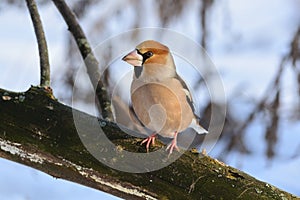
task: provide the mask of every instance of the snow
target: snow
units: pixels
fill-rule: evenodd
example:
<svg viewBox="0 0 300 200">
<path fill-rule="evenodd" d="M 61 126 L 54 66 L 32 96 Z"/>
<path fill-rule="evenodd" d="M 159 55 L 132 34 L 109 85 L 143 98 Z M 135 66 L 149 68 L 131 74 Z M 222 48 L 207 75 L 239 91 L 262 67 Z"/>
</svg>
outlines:
<svg viewBox="0 0 300 200">
<path fill-rule="evenodd" d="M 293 33 L 300 22 L 299 8 L 300 0 L 270 0 L 260 1 L 220 0 L 214 5 L 212 13 L 208 16 L 211 22 L 209 29 L 208 53 L 221 74 L 224 84 L 226 95 L 230 98 L 237 93 L 250 101 L 258 100 L 263 94 L 277 69 L 281 58 L 288 50 L 288 46 Z M 280 125 L 279 142 L 276 148 L 277 157 L 273 160 L 267 160 L 264 154 L 265 148 L 262 124 L 257 119 L 247 131 L 246 137 L 247 145 L 253 153 L 249 155 L 241 155 L 237 153 L 230 154 L 226 163 L 242 170 L 261 180 L 265 181 L 287 191 L 300 196 L 300 175 L 299 171 L 300 163 L 300 156 L 296 157 L 300 147 L 299 136 L 300 125 L 299 121 L 283 120 Z M 3 27 L 0 32 L 0 42 L 1 46 L 0 59 L 0 88 L 16 91 L 25 91 L 32 85 L 39 84 L 38 55 L 36 41 L 29 16 L 26 10 L 11 7 L 0 12 L 0 26 Z M 10 199 L 14 200 L 25 199 L 119 199 L 110 195 L 73 183 L 57 179 L 38 171 L 25 166 L 2 159 L 0 159 L 0 199 Z M 65 52 L 66 26 L 53 5 L 42 7 L 40 11 L 43 20 L 50 53 L 51 71 L 52 77 L 58 77 L 60 72 L 66 68 Z M 95 5 L 87 18 L 82 21 L 84 29 L 87 33 L 94 28 L 89 23 L 111 12 L 110 8 L 115 8 L 127 10 L 118 17 L 114 17 L 114 21 L 98 42 L 102 41 L 127 29 L 129 25 L 125 23 L 120 25 L 117 20 L 124 17 L 133 18 L 132 8 L 122 1 L 107 1 L 100 5 Z M 185 12 L 184 19 L 188 22 L 183 26 L 175 20 L 169 27 L 190 37 L 195 41 L 199 41 L 197 28 L 199 21 L 194 20 L 197 15 L 191 11 L 197 7 L 189 5 L 190 12 Z M 293 110 L 292 104 L 295 100 L 295 92 L 292 71 L 287 71 L 284 77 L 284 105 L 281 111 L 285 117 Z M 245 117 L 250 108 L 239 101 L 234 102 L 233 106 L 237 110 L 236 117 Z M 143 26 L 159 26 L 156 16 L 145 18 Z M 143 1 L 142 5 L 150 7 L 149 10 L 144 10 L 147 16 L 151 15 L 152 8 L 150 1 Z M 220 151 L 222 143 L 209 154 L 215 156 Z M 62 88 L 55 84 L 53 88 L 55 94 L 61 92 Z M 83 110 L 91 110 L 79 102 L 77 106 Z M 96 42 L 97 36 L 93 36 L 91 41 Z M 96 46 L 97 42 L 91 44 Z M 128 68 L 124 70 L 128 73 Z"/>
</svg>

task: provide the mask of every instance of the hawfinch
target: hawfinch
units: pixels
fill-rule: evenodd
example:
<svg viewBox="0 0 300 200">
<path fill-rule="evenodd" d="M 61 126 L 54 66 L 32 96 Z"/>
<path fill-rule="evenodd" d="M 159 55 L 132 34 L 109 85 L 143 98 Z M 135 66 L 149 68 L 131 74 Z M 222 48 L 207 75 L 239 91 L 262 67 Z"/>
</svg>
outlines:
<svg viewBox="0 0 300 200">
<path fill-rule="evenodd" d="M 152 40 L 148 40 L 141 43 L 131 52 L 122 58 L 122 60 L 134 66 L 134 71 L 133 80 L 131 84 L 131 98 L 133 110 L 136 116 L 143 126 L 144 125 L 154 133 L 141 142 L 146 143 L 146 147 L 148 152 L 150 143 L 154 144 L 156 135 L 158 134 L 164 137 L 173 138 L 172 142 L 166 147 L 170 154 L 172 153 L 174 148 L 178 150 L 177 143 L 177 134 L 182 131 L 188 128 L 192 128 L 199 134 L 209 133 L 198 123 L 198 118 L 194 113 L 194 109 L 191 95 L 185 83 L 180 76 L 176 73 L 176 69 L 173 58 L 168 47 L 158 42 Z"/>
</svg>

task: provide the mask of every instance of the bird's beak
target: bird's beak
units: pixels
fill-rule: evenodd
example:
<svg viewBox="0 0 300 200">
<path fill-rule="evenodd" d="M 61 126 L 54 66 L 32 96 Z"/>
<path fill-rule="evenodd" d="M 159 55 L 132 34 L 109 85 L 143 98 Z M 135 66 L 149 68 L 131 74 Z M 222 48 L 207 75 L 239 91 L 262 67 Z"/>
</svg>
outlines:
<svg viewBox="0 0 300 200">
<path fill-rule="evenodd" d="M 142 66 L 143 60 L 143 59 L 142 55 L 138 54 L 137 50 L 133 50 L 133 51 L 129 53 L 121 59 L 124 61 L 134 66 Z"/>
</svg>

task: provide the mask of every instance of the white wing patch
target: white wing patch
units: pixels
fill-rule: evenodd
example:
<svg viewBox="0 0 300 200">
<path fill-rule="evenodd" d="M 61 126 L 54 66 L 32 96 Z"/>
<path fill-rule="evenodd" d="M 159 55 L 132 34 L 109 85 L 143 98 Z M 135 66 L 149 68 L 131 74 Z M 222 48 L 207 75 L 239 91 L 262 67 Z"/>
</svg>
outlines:
<svg viewBox="0 0 300 200">
<path fill-rule="evenodd" d="M 191 94 L 190 93 L 187 89 L 183 88 L 182 89 L 186 95 L 191 101 L 192 99 Z"/>
</svg>

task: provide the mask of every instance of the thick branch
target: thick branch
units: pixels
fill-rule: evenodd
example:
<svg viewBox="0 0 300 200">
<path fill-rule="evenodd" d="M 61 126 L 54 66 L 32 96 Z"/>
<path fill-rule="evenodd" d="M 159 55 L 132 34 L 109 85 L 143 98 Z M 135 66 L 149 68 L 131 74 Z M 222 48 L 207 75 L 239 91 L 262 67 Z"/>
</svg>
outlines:
<svg viewBox="0 0 300 200">
<path fill-rule="evenodd" d="M 125 173 L 108 167 L 97 160 L 90 154 L 82 144 L 74 124 L 72 109 L 50 98 L 44 90 L 37 88 L 32 88 L 25 93 L 14 93 L 0 89 L 0 156 L 33 167 L 56 177 L 65 179 L 104 191 L 126 199 L 244 199 L 293 199 L 297 198 L 266 183 L 259 181 L 248 175 L 207 156 L 201 156 L 197 153 L 187 152 L 174 162 L 168 166 L 159 170 L 146 173 Z M 145 148 L 138 143 L 142 140 L 127 136 L 114 123 L 99 120 L 107 136 L 117 146 L 115 150 L 119 156 L 110 161 L 114 162 L 124 155 L 122 149 L 133 152 L 145 152 Z M 96 118 L 75 110 L 73 114 L 80 118 L 81 122 L 86 124 L 86 133 L 91 129 L 90 122 Z M 102 148 L 103 153 L 110 149 Z M 150 154 L 144 154 L 146 158 Z M 99 146 L 105 145 L 100 142 Z"/>
<path fill-rule="evenodd" d="M 50 67 L 48 55 L 48 50 L 44 32 L 42 24 L 39 13 L 38 12 L 37 6 L 34 0 L 26 0 L 27 5 L 33 24 L 36 37 L 38 45 L 40 61 L 40 85 L 44 87 L 50 87 Z"/>
<path fill-rule="evenodd" d="M 89 77 L 99 99 L 99 104 L 102 112 L 102 116 L 104 119 L 111 120 L 112 116 L 110 100 L 107 93 L 106 88 L 104 84 L 101 80 L 101 75 L 98 70 L 99 64 L 85 35 L 81 27 L 78 22 L 74 13 L 69 7 L 64 0 L 52 0 L 56 6 L 63 17 L 68 27 L 74 38 L 86 65 Z"/>
</svg>

